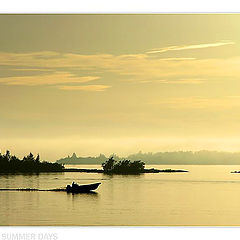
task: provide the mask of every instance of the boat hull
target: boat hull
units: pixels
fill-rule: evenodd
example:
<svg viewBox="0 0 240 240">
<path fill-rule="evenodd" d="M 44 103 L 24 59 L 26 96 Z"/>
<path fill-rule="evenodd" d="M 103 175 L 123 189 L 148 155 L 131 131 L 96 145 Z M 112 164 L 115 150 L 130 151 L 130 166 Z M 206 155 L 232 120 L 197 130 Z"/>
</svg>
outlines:
<svg viewBox="0 0 240 240">
<path fill-rule="evenodd" d="M 73 187 L 69 185 L 66 187 L 66 191 L 70 193 L 86 193 L 96 190 L 101 183 L 93 183 L 95 184 L 81 185 L 75 186 Z"/>
</svg>

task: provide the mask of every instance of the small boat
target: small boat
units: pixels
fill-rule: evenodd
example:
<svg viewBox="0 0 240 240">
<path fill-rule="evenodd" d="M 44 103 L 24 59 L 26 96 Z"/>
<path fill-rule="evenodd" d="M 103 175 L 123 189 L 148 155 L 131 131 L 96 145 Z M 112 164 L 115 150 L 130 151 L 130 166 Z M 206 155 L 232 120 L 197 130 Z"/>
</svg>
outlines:
<svg viewBox="0 0 240 240">
<path fill-rule="evenodd" d="M 79 185 L 73 182 L 72 185 L 67 185 L 66 190 L 67 192 L 72 193 L 88 193 L 94 191 L 92 190 L 96 190 L 101 183 L 97 183 L 84 185 Z"/>
</svg>

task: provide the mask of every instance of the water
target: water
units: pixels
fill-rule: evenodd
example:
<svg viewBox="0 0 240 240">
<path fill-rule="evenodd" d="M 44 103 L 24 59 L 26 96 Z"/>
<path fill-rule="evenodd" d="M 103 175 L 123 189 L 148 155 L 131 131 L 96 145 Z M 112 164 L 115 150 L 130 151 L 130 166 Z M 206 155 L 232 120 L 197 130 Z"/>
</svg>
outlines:
<svg viewBox="0 0 240 240">
<path fill-rule="evenodd" d="M 240 166 L 164 166 L 160 165 L 154 167 L 159 168 L 188 169 L 190 173 L 165 173 L 145 174 L 138 176 L 123 176 L 119 175 L 111 176 L 107 176 L 103 174 L 89 173 L 54 173 L 34 175 L 0 175 L 0 188 L 35 188 L 46 189 L 62 187 L 74 181 L 84 184 L 98 182 L 102 183 L 98 189 L 96 194 L 68 194 L 65 192 L 0 192 L 0 225 L 121 225 L 209 225 L 240 225 L 240 174 L 231 174 L 231 170 L 239 170 Z M 85 167 L 93 168 L 97 166 L 90 165 Z"/>
</svg>

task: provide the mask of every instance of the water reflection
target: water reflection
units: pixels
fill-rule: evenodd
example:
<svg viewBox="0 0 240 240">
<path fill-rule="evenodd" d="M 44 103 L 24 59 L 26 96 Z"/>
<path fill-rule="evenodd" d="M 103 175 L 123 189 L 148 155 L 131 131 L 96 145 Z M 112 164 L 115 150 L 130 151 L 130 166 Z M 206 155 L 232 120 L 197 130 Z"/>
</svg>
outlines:
<svg viewBox="0 0 240 240">
<path fill-rule="evenodd" d="M 87 213 L 87 209 L 89 208 L 89 210 L 93 208 L 98 204 L 99 198 L 99 194 L 96 192 L 93 192 L 89 193 L 67 193 L 68 197 L 68 200 L 71 201 L 71 206 L 72 210 L 79 212 L 79 209 L 85 209 L 85 213 Z"/>
<path fill-rule="evenodd" d="M 67 193 L 68 195 L 72 195 L 72 199 L 77 199 L 81 197 L 81 198 L 85 197 L 83 198 L 90 198 L 88 199 L 92 198 L 90 199 L 94 198 L 93 199 L 98 197 L 99 194 L 96 192 L 90 192 L 88 193 Z"/>
</svg>

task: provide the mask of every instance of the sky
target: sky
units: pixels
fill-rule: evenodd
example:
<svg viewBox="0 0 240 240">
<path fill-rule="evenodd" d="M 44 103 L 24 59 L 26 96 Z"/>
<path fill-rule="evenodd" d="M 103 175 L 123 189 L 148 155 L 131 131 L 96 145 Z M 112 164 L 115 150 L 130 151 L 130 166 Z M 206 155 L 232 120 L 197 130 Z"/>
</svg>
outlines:
<svg viewBox="0 0 240 240">
<path fill-rule="evenodd" d="M 209 149 L 207 150 L 240 151 L 240 87 L 240 33 L 239 28 L 240 14 L 146 14 L 144 15 L 0 15 L 0 110 L 0 149 L 4 152 L 7 148 L 14 154 L 21 157 L 31 151 L 35 154 L 39 153 L 43 159 L 52 161 L 75 152 L 81 156 L 115 153 L 122 156 L 139 151 L 147 152 Z"/>
</svg>

